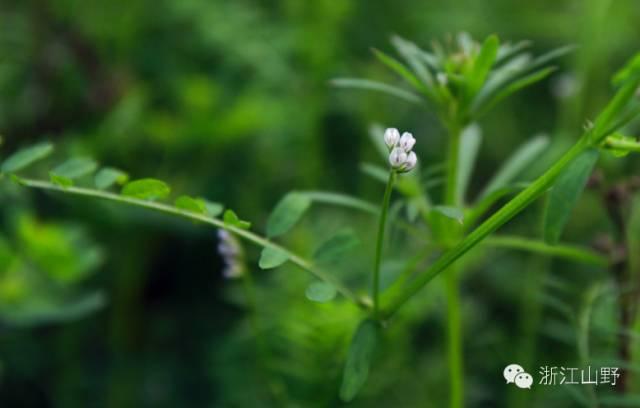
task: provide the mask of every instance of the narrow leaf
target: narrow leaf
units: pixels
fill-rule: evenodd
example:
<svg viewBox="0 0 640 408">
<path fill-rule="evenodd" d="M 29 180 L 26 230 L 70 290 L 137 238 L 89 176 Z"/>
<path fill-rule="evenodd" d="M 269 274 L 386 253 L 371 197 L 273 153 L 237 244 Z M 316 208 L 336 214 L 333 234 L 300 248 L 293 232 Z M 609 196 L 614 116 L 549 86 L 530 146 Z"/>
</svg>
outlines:
<svg viewBox="0 0 640 408">
<path fill-rule="evenodd" d="M 325 204 L 329 204 L 344 207 L 356 209 L 365 212 L 373 214 L 378 214 L 379 210 L 377 206 L 367 201 L 348 195 L 339 193 L 319 191 L 304 191 L 306 192 L 299 192 L 310 198 L 313 202 Z"/>
<path fill-rule="evenodd" d="M 207 213 L 207 209 L 206 204 L 204 200 L 199 198 L 194 198 L 186 195 L 182 195 L 175 200 L 175 206 L 180 209 L 199 214 L 206 215 Z"/>
<path fill-rule="evenodd" d="M 144 200 L 155 200 L 164 198 L 168 196 L 170 192 L 169 186 L 164 182 L 160 180 L 149 178 L 131 181 L 123 187 L 121 195 Z"/>
<path fill-rule="evenodd" d="M 466 128 L 462 133 L 459 153 L 457 178 L 456 202 L 460 203 L 464 202 L 466 193 L 480 147 L 482 138 L 481 130 L 479 126 L 474 123 Z"/>
<path fill-rule="evenodd" d="M 434 86 L 435 80 L 426 62 L 419 55 L 420 51 L 424 52 L 415 44 L 396 35 L 391 37 L 391 42 L 398 52 L 406 61 L 419 78 L 424 84 L 424 90 L 432 100 L 437 100 L 437 96 L 432 87 Z"/>
<path fill-rule="evenodd" d="M 421 98 L 416 94 L 398 87 L 387 84 L 381 82 L 364 79 L 350 78 L 338 78 L 330 81 L 330 84 L 336 87 L 349 88 L 356 88 L 360 89 L 380 92 L 397 97 L 411 103 L 421 103 Z"/>
<path fill-rule="evenodd" d="M 111 187 L 116 184 L 122 185 L 126 183 L 129 177 L 128 174 L 118 169 L 110 167 L 106 167 L 97 172 L 94 178 L 94 183 L 97 188 L 102 190 L 107 189 Z"/>
<path fill-rule="evenodd" d="M 464 218 L 464 213 L 462 209 L 456 207 L 446 206 L 434 206 L 433 211 L 441 214 L 448 218 L 453 219 L 457 221 L 462 225 Z"/>
<path fill-rule="evenodd" d="M 1 171 L 7 173 L 15 172 L 23 169 L 37 161 L 45 158 L 53 152 L 53 145 L 48 142 L 43 142 L 32 146 L 21 149 L 7 158 L 2 164 Z"/>
<path fill-rule="evenodd" d="M 608 134 L 604 131 L 610 128 L 610 126 L 626 109 L 636 92 L 640 84 L 640 72 L 635 72 L 633 76 L 626 81 L 599 115 L 596 119 L 594 127 L 591 133 L 591 140 L 596 143 L 600 142 Z"/>
<path fill-rule="evenodd" d="M 313 257 L 316 262 L 322 264 L 328 264 L 336 261 L 360 244 L 360 241 L 352 229 L 344 229 L 339 231 L 333 236 L 321 244 L 314 253 Z"/>
<path fill-rule="evenodd" d="M 305 294 L 308 299 L 315 302 L 323 303 L 328 302 L 334 299 L 337 294 L 336 288 L 331 284 L 326 282 L 320 281 L 315 281 L 310 284 L 305 290 Z"/>
<path fill-rule="evenodd" d="M 271 269 L 276 268 L 280 266 L 290 259 L 288 254 L 282 250 L 274 248 L 269 247 L 265 247 L 261 252 L 259 263 L 259 267 L 262 269 Z"/>
<path fill-rule="evenodd" d="M 98 165 L 93 159 L 81 157 L 83 158 L 72 158 L 57 166 L 51 171 L 53 174 L 73 180 L 85 176 L 94 172 Z"/>
<path fill-rule="evenodd" d="M 287 232 L 300 220 L 311 204 L 310 198 L 303 194 L 293 192 L 284 196 L 276 206 L 267 221 L 266 229 L 268 237 L 274 237 L 279 236 Z"/>
<path fill-rule="evenodd" d="M 640 271 L 640 251 L 636 250 L 640 247 L 640 194 L 636 194 L 632 202 L 630 219 L 627 228 L 627 241 L 629 257 L 630 271 Z"/>
<path fill-rule="evenodd" d="M 496 59 L 499 47 L 499 41 L 497 35 L 490 35 L 484 42 L 477 57 L 474 62 L 472 70 L 469 75 L 468 92 L 468 96 L 471 97 L 479 90 L 486 80 L 489 73 Z"/>
<path fill-rule="evenodd" d="M 575 159 L 558 178 L 555 183 L 550 192 L 545 214 L 544 227 L 544 240 L 552 245 L 557 243 L 568 220 L 571 212 L 578 200 L 597 161 L 598 155 L 598 150 L 594 149 L 589 149 Z"/>
<path fill-rule="evenodd" d="M 350 345 L 344 370 L 342 382 L 339 395 L 342 400 L 346 402 L 352 401 L 366 382 L 376 345 L 378 341 L 379 333 L 379 326 L 372 320 L 368 319 L 363 321 L 358 327 Z"/>
<path fill-rule="evenodd" d="M 478 106 L 477 109 L 476 115 L 481 116 L 488 112 L 490 109 L 503 99 L 520 90 L 544 79 L 557 69 L 554 67 L 546 67 L 525 76 L 511 83 L 500 91 L 494 96 L 483 106 Z"/>
<path fill-rule="evenodd" d="M 484 190 L 480 195 L 480 199 L 484 198 L 496 191 L 506 186 L 539 159 L 541 154 L 549 146 L 549 138 L 544 135 L 539 135 L 520 146 L 502 166 L 488 183 Z"/>
<path fill-rule="evenodd" d="M 388 67 L 405 80 L 416 89 L 422 92 L 429 93 L 428 88 L 423 84 L 420 81 L 405 65 L 393 58 L 379 50 L 373 49 L 374 54 L 376 58 Z"/>
</svg>

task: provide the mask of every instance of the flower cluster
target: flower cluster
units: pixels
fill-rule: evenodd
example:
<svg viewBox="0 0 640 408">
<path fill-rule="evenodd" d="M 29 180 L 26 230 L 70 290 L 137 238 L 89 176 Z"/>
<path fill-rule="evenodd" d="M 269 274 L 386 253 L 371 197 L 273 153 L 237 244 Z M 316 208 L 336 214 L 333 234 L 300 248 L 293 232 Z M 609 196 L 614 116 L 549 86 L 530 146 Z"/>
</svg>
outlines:
<svg viewBox="0 0 640 408">
<path fill-rule="evenodd" d="M 401 136 L 397 128 L 387 128 L 384 134 L 384 141 L 390 152 L 389 161 L 393 169 L 400 172 L 407 172 L 413 169 L 417 163 L 417 156 L 412 150 L 416 142 L 416 141 L 412 134 L 408 132 L 404 132 Z"/>
<path fill-rule="evenodd" d="M 218 233 L 219 244 L 218 242 L 218 253 L 222 256 L 224 263 L 223 276 L 228 279 L 238 278 L 243 275 L 244 268 L 242 247 L 236 238 L 226 230 L 220 229 L 219 228 Z"/>
</svg>

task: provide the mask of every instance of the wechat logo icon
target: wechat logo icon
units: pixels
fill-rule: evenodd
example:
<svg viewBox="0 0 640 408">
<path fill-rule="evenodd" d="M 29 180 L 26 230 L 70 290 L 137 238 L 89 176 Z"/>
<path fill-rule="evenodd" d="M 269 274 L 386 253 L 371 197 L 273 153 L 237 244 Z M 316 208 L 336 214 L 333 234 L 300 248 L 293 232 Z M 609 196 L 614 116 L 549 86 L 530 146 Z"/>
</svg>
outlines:
<svg viewBox="0 0 640 408">
<path fill-rule="evenodd" d="M 510 364 L 504 368 L 503 372 L 503 376 L 508 384 L 513 383 L 518 387 L 522 389 L 526 388 L 530 389 L 533 382 L 532 376 L 524 371 L 523 367 L 517 364 Z"/>
</svg>

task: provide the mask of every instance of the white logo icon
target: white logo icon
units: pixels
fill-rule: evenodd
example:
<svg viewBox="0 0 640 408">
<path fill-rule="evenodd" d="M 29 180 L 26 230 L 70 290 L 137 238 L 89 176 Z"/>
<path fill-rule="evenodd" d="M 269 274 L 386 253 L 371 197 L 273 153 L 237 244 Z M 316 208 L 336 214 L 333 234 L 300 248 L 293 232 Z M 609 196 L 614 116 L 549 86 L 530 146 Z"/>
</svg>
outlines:
<svg viewBox="0 0 640 408">
<path fill-rule="evenodd" d="M 524 371 L 523 367 L 517 364 L 509 364 L 503 371 L 503 375 L 507 383 L 514 383 L 517 387 L 522 388 L 526 388 L 530 389 L 533 382 L 532 376 Z"/>
</svg>

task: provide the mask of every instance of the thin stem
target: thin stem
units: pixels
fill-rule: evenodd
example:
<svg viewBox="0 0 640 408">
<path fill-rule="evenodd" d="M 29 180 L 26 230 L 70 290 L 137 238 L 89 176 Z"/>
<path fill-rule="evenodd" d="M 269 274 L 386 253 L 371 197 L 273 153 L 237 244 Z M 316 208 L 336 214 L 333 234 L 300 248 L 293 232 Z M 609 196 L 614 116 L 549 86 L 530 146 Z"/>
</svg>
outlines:
<svg viewBox="0 0 640 408">
<path fill-rule="evenodd" d="M 425 285 L 485 238 L 511 219 L 530 204 L 548 189 L 557 177 L 573 159 L 590 147 L 588 140 L 583 137 L 568 151 L 546 172 L 529 186 L 506 204 L 451 249 L 446 252 L 413 281 L 409 283 L 404 291 L 397 296 L 388 300 L 384 308 L 384 313 L 387 317 L 392 315 Z"/>
<path fill-rule="evenodd" d="M 462 322 L 458 275 L 458 271 L 456 267 L 445 278 L 447 307 L 447 334 L 448 338 L 447 347 L 450 388 L 450 408 L 462 408 L 464 398 L 463 355 Z M 461 203 L 458 191 L 458 182 L 460 143 L 461 136 L 460 126 L 454 124 L 449 127 L 449 145 L 447 161 L 447 168 L 444 203 L 449 206 L 459 207 Z M 446 220 L 446 227 L 443 231 L 445 250 L 459 240 L 461 228 L 454 220 Z"/>
<path fill-rule="evenodd" d="M 385 228 L 387 215 L 390 202 L 391 195 L 396 174 L 395 170 L 391 170 L 388 179 L 383 199 L 379 220 L 374 266 L 372 284 L 372 291 L 374 315 L 378 317 L 379 309 L 379 279 Z"/>
<path fill-rule="evenodd" d="M 221 220 L 201 214 L 185 211 L 169 205 L 134 198 L 97 190 L 73 186 L 69 187 L 63 187 L 44 181 L 21 178 L 17 180 L 21 185 L 32 188 L 113 201 L 150 209 L 170 215 L 201 222 L 233 233 L 260 247 L 276 249 L 287 254 L 291 262 L 319 279 L 334 285 L 339 293 L 360 306 L 368 308 L 368 302 L 364 299 L 360 298 L 335 278 L 314 266 L 312 262 L 277 244 L 250 231 L 226 224 Z"/>
<path fill-rule="evenodd" d="M 605 145 L 610 148 L 623 150 L 631 152 L 640 152 L 640 142 L 635 141 L 631 140 L 622 140 L 611 137 L 605 138 Z"/>
</svg>

